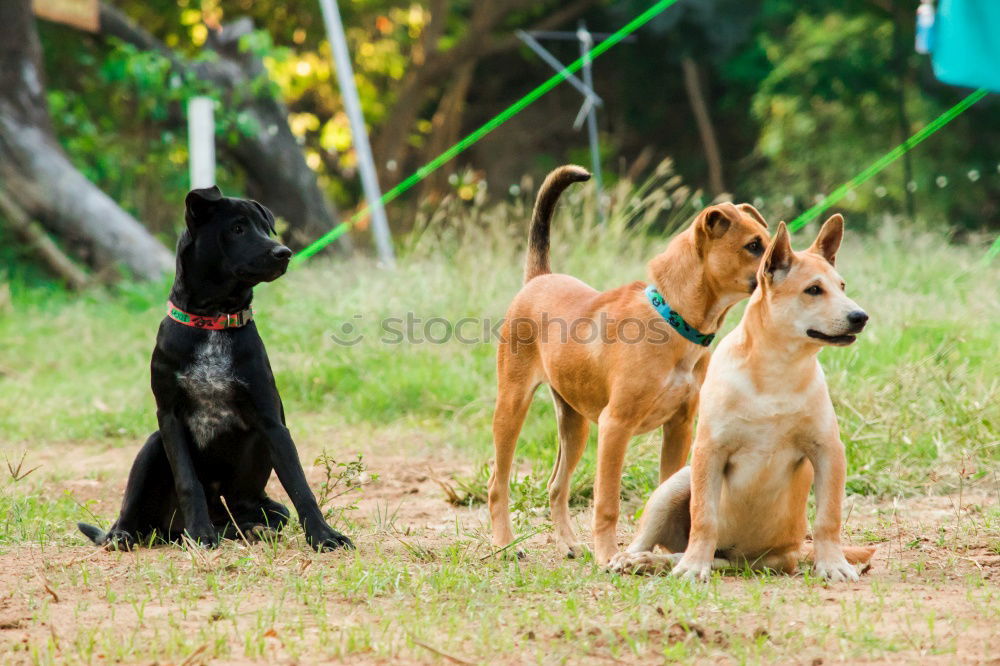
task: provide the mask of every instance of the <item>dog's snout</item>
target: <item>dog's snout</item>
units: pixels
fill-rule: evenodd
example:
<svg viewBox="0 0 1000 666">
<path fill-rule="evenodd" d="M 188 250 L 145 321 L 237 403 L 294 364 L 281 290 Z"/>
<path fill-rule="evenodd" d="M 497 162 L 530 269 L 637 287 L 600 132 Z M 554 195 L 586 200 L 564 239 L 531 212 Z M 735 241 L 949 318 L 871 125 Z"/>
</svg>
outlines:
<svg viewBox="0 0 1000 666">
<path fill-rule="evenodd" d="M 281 245 L 274 247 L 271 251 L 272 256 L 277 259 L 281 260 L 285 260 L 291 258 L 292 252 L 288 247 Z"/>
<path fill-rule="evenodd" d="M 847 318 L 848 322 L 854 327 L 859 330 L 866 325 L 869 318 L 866 312 L 859 310 L 848 313 Z"/>
</svg>

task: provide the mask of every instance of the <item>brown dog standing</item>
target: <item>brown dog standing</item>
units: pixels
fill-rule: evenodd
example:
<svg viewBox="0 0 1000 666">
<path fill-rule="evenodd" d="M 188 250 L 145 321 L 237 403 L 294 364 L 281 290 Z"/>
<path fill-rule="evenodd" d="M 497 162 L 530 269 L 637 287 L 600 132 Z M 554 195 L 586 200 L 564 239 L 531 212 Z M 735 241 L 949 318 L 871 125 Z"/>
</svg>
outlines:
<svg viewBox="0 0 1000 666">
<path fill-rule="evenodd" d="M 728 309 L 755 290 L 757 268 L 769 240 L 765 221 L 750 204 L 709 206 L 648 265 L 652 284 L 678 317 L 668 326 L 640 281 L 601 293 L 569 275 L 551 273 L 548 260 L 550 219 L 560 194 L 568 185 L 589 179 L 588 171 L 576 166 L 563 166 L 550 173 L 539 191 L 531 224 L 523 287 L 508 309 L 498 353 L 498 393 L 493 424 L 495 467 L 489 483 L 489 502 L 494 544 L 503 548 L 515 540 L 509 512 L 509 479 L 516 443 L 534 392 L 541 383 L 549 383 L 558 420 L 559 452 L 548 486 L 552 519 L 560 542 L 572 557 L 582 548 L 571 525 L 568 505 L 569 479 L 584 451 L 591 421 L 598 424 L 597 478 L 595 482 L 593 526 L 596 562 L 605 565 L 617 549 L 616 527 L 619 514 L 621 476 L 626 449 L 631 437 L 664 426 L 660 466 L 661 482 L 684 466 L 690 449 L 693 419 L 709 355 L 705 342 L 718 330 Z M 680 330 L 685 327 L 702 345 L 682 337 Z"/>
<path fill-rule="evenodd" d="M 846 462 L 835 413 L 817 355 L 825 345 L 851 345 L 869 317 L 845 294 L 843 280 L 833 266 L 843 233 L 843 218 L 836 214 L 825 223 L 813 245 L 806 252 L 793 253 L 784 223 L 778 229 L 760 267 L 759 285 L 738 327 L 720 342 L 709 368 L 701 396 L 698 431 L 692 463 L 662 484 L 648 500 L 638 535 L 627 551 L 614 557 L 611 569 L 626 572 L 672 569 L 673 575 L 704 580 L 713 568 L 744 565 L 793 572 L 801 556 L 812 554 L 818 576 L 836 581 L 859 579 L 852 564 L 868 563 L 875 548 L 840 545 L 842 499 L 844 494 Z M 804 543 L 807 531 L 806 504 L 815 477 L 816 507 L 812 549 Z M 671 554 L 652 553 L 656 544 L 665 547 Z"/>
</svg>

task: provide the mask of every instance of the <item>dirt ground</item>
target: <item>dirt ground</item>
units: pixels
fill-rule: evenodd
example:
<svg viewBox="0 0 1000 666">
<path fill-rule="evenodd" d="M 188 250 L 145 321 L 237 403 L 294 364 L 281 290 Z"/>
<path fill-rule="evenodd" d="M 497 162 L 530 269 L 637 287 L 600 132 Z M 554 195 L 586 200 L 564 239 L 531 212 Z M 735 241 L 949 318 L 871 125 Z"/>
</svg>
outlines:
<svg viewBox="0 0 1000 666">
<path fill-rule="evenodd" d="M 1000 664 L 1000 534 L 997 493 L 984 487 L 955 496 L 878 501 L 850 497 L 846 531 L 849 541 L 879 545 L 871 569 L 858 583 L 825 586 L 796 579 L 758 581 L 736 576 L 723 577 L 716 592 L 723 597 L 762 596 L 733 609 L 714 602 L 696 609 L 696 622 L 678 623 L 672 610 L 653 604 L 641 611 L 644 635 L 649 642 L 705 642 L 693 655 L 724 664 L 759 658 L 741 657 L 733 642 L 767 641 L 772 634 L 813 636 L 825 627 L 822 638 L 804 640 L 805 650 L 777 649 L 771 658 L 788 663 L 937 663 Z M 0 545 L 0 653 L 3 663 L 62 661 L 100 663 L 116 658 L 100 651 L 100 639 L 91 653 L 81 654 L 81 636 L 109 631 L 134 632 L 166 641 L 153 654 L 185 654 L 173 663 L 310 662 L 310 656 L 284 649 L 281 618 L 262 634 L 260 652 L 233 649 L 222 659 L 211 658 L 214 649 L 174 649 L 159 631 L 192 632 L 219 614 L 217 595 L 198 592 L 179 612 L 169 596 L 154 590 L 136 611 L 136 595 L 115 597 L 108 590 L 141 584 L 149 566 L 198 570 L 206 577 L 240 569 L 253 546 L 228 544 L 217 552 L 192 554 L 179 547 L 110 554 L 67 535 L 49 543 L 12 543 Z M 389 453 L 365 458 L 378 479 L 365 487 L 351 516 L 368 529 L 357 539 L 361 561 L 403 560 L 408 567 L 438 567 L 434 557 L 421 564 L 419 553 L 443 553 L 459 534 L 470 535 L 478 551 L 487 553 L 488 516 L 483 506 L 464 508 L 448 504 L 438 481 L 473 471 L 443 455 L 401 456 Z M 49 497 L 68 492 L 100 517 L 116 513 L 133 449 L 69 444 L 39 452 L 31 462 L 40 466 L 38 491 Z M 406 643 L 345 652 L 342 656 L 351 663 L 478 663 L 486 657 L 471 638 L 447 642 L 451 651 L 414 639 Z M 574 661 L 570 635 L 529 627 L 509 651 L 492 655 L 488 660 L 503 663 L 534 661 Z M 326 597 L 326 612 L 343 628 L 377 621 L 382 609 L 392 613 L 393 597 L 373 601 L 360 593 Z M 316 555 L 306 550 L 299 535 L 299 542 L 279 548 L 270 566 L 305 575 L 323 556 L 344 566 L 348 554 Z M 657 662 L 666 659 L 659 652 L 640 649 L 621 653 L 595 639 L 579 661 Z M 590 563 L 565 562 L 544 529 L 525 543 L 529 558 L 546 566 L 593 568 Z M 241 592 L 236 623 L 252 609 L 273 605 L 274 584 Z M 593 595 L 608 598 L 617 592 L 609 574 L 595 572 Z M 883 643 L 891 638 L 894 648 L 866 653 L 857 632 L 866 631 Z M 521 640 L 552 643 L 552 652 L 521 651 Z M 619 532 L 626 544 L 635 523 L 625 518 Z M 314 488 L 323 481 L 320 468 L 306 469 Z M 577 525 L 586 533 L 586 510 L 577 512 Z M 378 522 L 392 523 L 392 529 L 374 530 Z M 274 497 L 284 496 L 272 478 Z M 639 585 L 666 584 L 662 581 L 641 581 Z M 838 624 L 851 635 L 838 637 Z M 535 522 L 544 526 L 544 511 Z M 625 507 L 629 516 L 638 506 Z"/>
</svg>

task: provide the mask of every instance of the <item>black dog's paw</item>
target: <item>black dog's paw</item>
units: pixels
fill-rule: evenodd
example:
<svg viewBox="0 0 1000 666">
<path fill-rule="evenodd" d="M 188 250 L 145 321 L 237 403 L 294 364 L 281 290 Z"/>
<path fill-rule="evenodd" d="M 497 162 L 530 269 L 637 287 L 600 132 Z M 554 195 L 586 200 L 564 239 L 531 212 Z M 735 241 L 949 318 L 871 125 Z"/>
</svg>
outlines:
<svg viewBox="0 0 1000 666">
<path fill-rule="evenodd" d="M 202 547 L 209 549 L 214 549 L 218 547 L 220 543 L 220 538 L 217 532 L 212 527 L 194 532 L 188 532 L 187 535 L 193 542 Z"/>
<path fill-rule="evenodd" d="M 259 542 L 264 542 L 271 543 L 276 541 L 280 538 L 280 534 L 279 530 L 267 525 L 256 523 L 240 527 L 247 540 L 252 543 Z"/>
<path fill-rule="evenodd" d="M 339 548 L 354 549 L 354 544 L 347 536 L 327 527 L 326 529 L 315 532 L 307 533 L 306 538 L 310 545 L 318 552 L 331 551 Z"/>
</svg>

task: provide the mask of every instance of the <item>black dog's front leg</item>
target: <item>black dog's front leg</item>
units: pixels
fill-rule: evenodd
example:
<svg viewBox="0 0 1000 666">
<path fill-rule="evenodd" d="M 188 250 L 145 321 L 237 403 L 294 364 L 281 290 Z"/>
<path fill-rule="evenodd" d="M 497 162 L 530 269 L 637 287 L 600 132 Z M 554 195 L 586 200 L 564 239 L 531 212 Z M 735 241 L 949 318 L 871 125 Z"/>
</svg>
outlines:
<svg viewBox="0 0 1000 666">
<path fill-rule="evenodd" d="M 185 530 L 190 538 L 203 545 L 216 548 L 220 540 L 210 518 L 204 488 L 197 475 L 191 455 L 191 440 L 183 423 L 171 412 L 160 411 L 158 417 L 164 447 L 173 475 L 179 505 L 184 518 Z"/>
<path fill-rule="evenodd" d="M 353 548 L 352 540 L 328 526 L 313 493 L 309 487 L 294 443 L 287 428 L 278 420 L 269 420 L 264 427 L 264 431 L 271 457 L 271 461 L 279 480 L 289 496 L 297 512 L 307 540 L 316 551 L 330 550 L 342 547 Z"/>
</svg>

